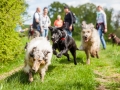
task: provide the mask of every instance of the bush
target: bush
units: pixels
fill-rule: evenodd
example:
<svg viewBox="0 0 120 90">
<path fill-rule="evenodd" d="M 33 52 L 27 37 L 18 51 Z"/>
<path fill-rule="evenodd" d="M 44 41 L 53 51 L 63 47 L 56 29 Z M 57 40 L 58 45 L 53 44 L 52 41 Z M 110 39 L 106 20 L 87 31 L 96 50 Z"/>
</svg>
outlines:
<svg viewBox="0 0 120 90">
<path fill-rule="evenodd" d="M 0 62 L 4 62 L 12 60 L 20 53 L 20 46 L 21 44 L 20 39 L 14 29 L 15 29 L 17 23 L 19 23 L 21 19 L 21 15 L 25 10 L 25 1 L 23 0 L 1 0 L 0 3 Z"/>
</svg>

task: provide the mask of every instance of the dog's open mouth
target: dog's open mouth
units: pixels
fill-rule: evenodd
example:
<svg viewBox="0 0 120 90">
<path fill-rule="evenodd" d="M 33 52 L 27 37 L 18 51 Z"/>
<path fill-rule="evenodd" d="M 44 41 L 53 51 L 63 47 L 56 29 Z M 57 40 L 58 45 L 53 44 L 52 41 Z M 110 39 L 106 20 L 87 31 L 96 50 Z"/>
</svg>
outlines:
<svg viewBox="0 0 120 90">
<path fill-rule="evenodd" d="M 88 42 L 88 38 L 86 37 L 84 37 L 84 41 L 87 42 Z"/>
<path fill-rule="evenodd" d="M 59 41 L 57 40 L 52 39 L 53 44 L 54 43 L 57 43 Z"/>
</svg>

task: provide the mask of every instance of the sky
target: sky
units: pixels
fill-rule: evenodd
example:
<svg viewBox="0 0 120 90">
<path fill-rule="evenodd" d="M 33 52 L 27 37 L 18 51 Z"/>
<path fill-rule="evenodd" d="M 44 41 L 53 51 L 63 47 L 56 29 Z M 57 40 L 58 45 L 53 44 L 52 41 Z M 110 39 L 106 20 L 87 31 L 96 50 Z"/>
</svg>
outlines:
<svg viewBox="0 0 120 90">
<path fill-rule="evenodd" d="M 120 5 L 120 0 L 60 0 L 59 2 L 68 4 L 69 5 L 75 6 L 87 3 L 89 2 L 90 3 L 94 3 L 96 5 L 101 5 L 103 7 L 112 8 L 116 11 L 120 11 L 120 7 L 119 9 Z M 44 7 L 48 7 L 49 5 L 55 1 L 59 1 L 57 0 L 26 0 L 29 5 L 28 9 L 27 10 L 28 14 L 32 17 L 27 21 L 26 20 L 25 24 L 32 24 L 32 18 L 34 13 L 36 9 L 36 7 L 40 7 L 41 8 L 41 12 Z"/>
</svg>

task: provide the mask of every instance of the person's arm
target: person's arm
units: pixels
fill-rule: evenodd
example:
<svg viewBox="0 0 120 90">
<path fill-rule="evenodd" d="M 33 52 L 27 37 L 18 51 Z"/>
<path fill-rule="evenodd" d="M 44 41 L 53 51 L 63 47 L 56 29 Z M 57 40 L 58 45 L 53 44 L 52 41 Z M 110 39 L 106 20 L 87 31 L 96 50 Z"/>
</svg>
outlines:
<svg viewBox="0 0 120 90">
<path fill-rule="evenodd" d="M 56 19 L 54 22 L 54 26 L 56 26 Z"/>
<path fill-rule="evenodd" d="M 35 13 L 35 19 L 38 24 L 39 22 L 39 17 L 38 13 Z"/>
<path fill-rule="evenodd" d="M 107 21 L 105 12 L 103 12 L 103 17 L 105 29 L 105 34 L 107 31 Z"/>
<path fill-rule="evenodd" d="M 64 23 L 62 19 L 61 22 L 61 27 L 62 27 Z"/>
<path fill-rule="evenodd" d="M 70 25 L 69 29 L 72 30 L 73 19 L 72 12 L 70 12 L 70 16 L 71 20 L 70 21 Z"/>
<path fill-rule="evenodd" d="M 48 26 L 52 25 L 51 24 L 51 21 L 49 17 L 48 18 Z"/>
<path fill-rule="evenodd" d="M 41 33 L 43 30 L 43 29 L 42 25 L 43 27 L 42 22 L 42 15 L 40 15 L 40 22 L 39 22 L 41 29 Z"/>
</svg>

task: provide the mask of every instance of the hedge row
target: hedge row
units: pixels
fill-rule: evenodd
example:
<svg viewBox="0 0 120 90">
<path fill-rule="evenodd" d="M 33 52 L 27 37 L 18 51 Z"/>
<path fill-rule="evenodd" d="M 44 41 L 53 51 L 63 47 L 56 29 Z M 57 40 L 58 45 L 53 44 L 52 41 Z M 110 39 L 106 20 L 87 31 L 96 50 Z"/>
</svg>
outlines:
<svg viewBox="0 0 120 90">
<path fill-rule="evenodd" d="M 20 22 L 21 18 L 21 15 L 25 10 L 26 9 L 25 2 L 26 4 L 25 0 L 0 0 L 0 62 L 4 62 L 12 60 L 21 52 L 20 49 L 21 41 L 20 43 L 20 38 L 19 38 L 17 33 L 15 31 L 16 24 Z"/>
</svg>

